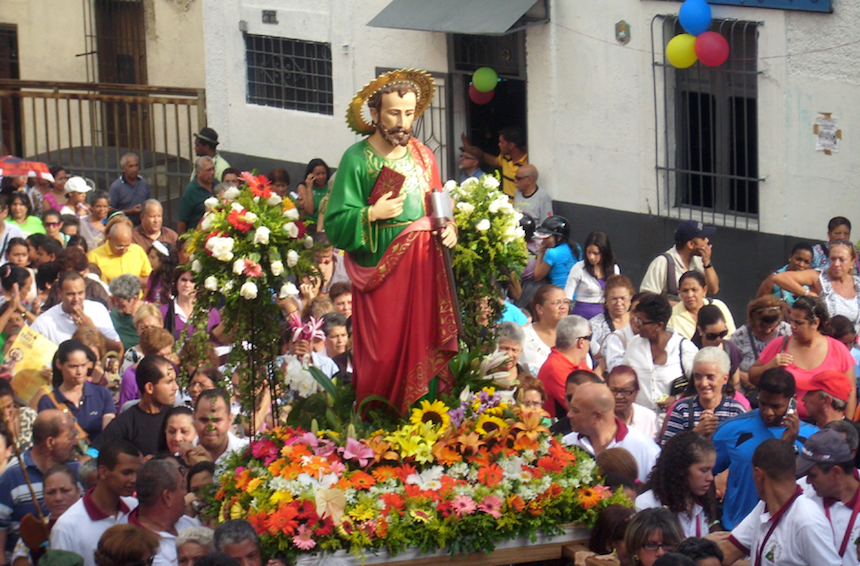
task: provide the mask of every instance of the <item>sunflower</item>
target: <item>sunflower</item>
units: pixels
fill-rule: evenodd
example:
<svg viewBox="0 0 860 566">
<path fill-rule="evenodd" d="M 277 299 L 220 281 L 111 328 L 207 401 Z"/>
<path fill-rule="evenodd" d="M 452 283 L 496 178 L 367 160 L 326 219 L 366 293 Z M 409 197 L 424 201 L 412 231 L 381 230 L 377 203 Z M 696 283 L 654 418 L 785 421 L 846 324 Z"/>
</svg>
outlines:
<svg viewBox="0 0 860 566">
<path fill-rule="evenodd" d="M 509 428 L 505 421 L 498 417 L 484 413 L 478 420 L 475 425 L 475 431 L 483 435 L 487 435 L 491 433 L 495 433 L 499 436 L 504 436 L 507 432 Z"/>
<path fill-rule="evenodd" d="M 419 408 L 413 409 L 410 421 L 416 425 L 420 425 L 424 423 L 431 423 L 435 426 L 439 426 L 441 430 L 446 429 L 450 422 L 450 418 L 448 414 L 448 408 L 440 401 L 435 401 L 431 404 L 426 400 L 422 400 Z"/>
</svg>

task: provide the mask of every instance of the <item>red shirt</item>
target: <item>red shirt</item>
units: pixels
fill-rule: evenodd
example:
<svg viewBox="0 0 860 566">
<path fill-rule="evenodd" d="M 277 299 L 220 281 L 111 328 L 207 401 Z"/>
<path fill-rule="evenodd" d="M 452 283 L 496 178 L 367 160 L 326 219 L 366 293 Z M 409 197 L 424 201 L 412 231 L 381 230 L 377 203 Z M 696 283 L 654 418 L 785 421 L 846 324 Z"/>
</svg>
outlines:
<svg viewBox="0 0 860 566">
<path fill-rule="evenodd" d="M 565 397 L 566 381 L 569 374 L 578 369 L 590 371 L 589 367 L 584 361 L 579 364 L 575 364 L 553 347 L 551 352 L 542 366 L 538 374 L 538 378 L 543 384 L 547 394 L 547 400 L 543 407 L 552 417 L 556 417 L 556 403 L 565 409 L 567 405 Z"/>
</svg>

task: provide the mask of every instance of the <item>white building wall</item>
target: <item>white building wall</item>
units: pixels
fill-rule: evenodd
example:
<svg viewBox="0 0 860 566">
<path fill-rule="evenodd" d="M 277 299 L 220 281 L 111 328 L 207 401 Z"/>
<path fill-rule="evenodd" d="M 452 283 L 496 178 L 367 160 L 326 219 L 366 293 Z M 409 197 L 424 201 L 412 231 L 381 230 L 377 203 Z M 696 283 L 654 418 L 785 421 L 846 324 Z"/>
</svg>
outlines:
<svg viewBox="0 0 860 566">
<path fill-rule="evenodd" d="M 274 0 L 203 0 L 209 122 L 219 133 L 224 150 L 301 163 L 320 156 L 334 166 L 347 146 L 360 138 L 345 128 L 344 113 L 355 92 L 374 77 L 376 67 L 411 67 L 444 72 L 448 67 L 446 38 L 444 34 L 371 28 L 366 25 L 390 0 L 310 0 L 285 4 Z M 657 212 L 654 104 L 650 25 L 654 15 L 678 13 L 679 3 L 643 0 L 596 2 L 592 0 L 551 0 L 551 24 L 532 27 L 527 31 L 528 127 L 530 160 L 540 168 L 542 182 L 557 200 L 647 214 Z M 758 43 L 759 175 L 766 180 L 760 185 L 760 231 L 822 239 L 828 218 L 860 209 L 860 195 L 855 189 L 860 160 L 852 144 L 852 134 L 860 130 L 860 117 L 853 111 L 860 94 L 860 44 L 814 53 L 810 52 L 840 45 L 856 37 L 856 22 L 860 17 L 860 2 L 839 2 L 833 15 L 713 5 L 714 17 L 762 22 Z M 246 104 L 245 51 L 239 20 L 246 20 L 249 33 L 332 43 L 335 115 L 327 116 Z M 832 112 L 843 132 L 838 155 L 828 156 L 814 150 L 812 130 L 817 112 Z M 632 41 L 624 47 L 614 40 L 614 25 L 621 19 L 632 25 Z M 262 9 L 277 9 L 279 25 L 262 24 Z"/>
</svg>

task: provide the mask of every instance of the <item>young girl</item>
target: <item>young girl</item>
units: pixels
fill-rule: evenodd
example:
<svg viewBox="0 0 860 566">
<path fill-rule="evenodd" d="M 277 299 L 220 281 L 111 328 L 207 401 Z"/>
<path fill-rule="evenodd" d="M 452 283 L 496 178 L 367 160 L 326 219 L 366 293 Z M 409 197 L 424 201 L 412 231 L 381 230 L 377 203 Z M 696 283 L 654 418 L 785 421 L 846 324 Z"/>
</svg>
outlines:
<svg viewBox="0 0 860 566">
<path fill-rule="evenodd" d="M 145 301 L 161 305 L 169 302 L 171 287 L 174 275 L 174 271 L 178 264 L 178 256 L 175 248 L 172 244 L 155 241 L 147 254 L 152 267 L 152 271 L 149 277 L 144 297 Z"/>
<path fill-rule="evenodd" d="M 30 274 L 32 278 L 32 285 L 27 289 L 25 289 L 24 302 L 31 304 L 35 298 L 37 293 L 37 289 L 35 283 L 35 270 L 29 268 L 30 258 L 30 253 L 28 244 L 26 240 L 22 238 L 13 238 L 8 241 L 5 253 L 5 257 L 8 264 L 26 269 Z"/>
<path fill-rule="evenodd" d="M 64 248 L 68 240 L 68 236 L 61 232 L 63 225 L 60 212 L 55 209 L 48 209 L 43 215 L 43 221 L 46 237 L 56 239 Z"/>
<path fill-rule="evenodd" d="M 576 263 L 570 271 L 565 287 L 565 294 L 576 301 L 570 314 L 582 316 L 588 320 L 604 312 L 604 292 L 607 277 L 619 273 L 619 269 L 615 262 L 615 257 L 608 238 L 603 232 L 595 231 L 588 235 L 585 242 L 585 251 L 586 259 Z"/>
<path fill-rule="evenodd" d="M 645 509 L 664 507 L 677 516 L 686 537 L 703 537 L 709 533 L 709 524 L 716 519 L 714 478 L 712 470 L 716 462 L 716 451 L 712 443 L 704 437 L 694 432 L 688 431 L 675 435 L 667 441 L 653 469 L 646 487 L 651 488 L 639 496 L 635 503 L 638 511 Z"/>
</svg>

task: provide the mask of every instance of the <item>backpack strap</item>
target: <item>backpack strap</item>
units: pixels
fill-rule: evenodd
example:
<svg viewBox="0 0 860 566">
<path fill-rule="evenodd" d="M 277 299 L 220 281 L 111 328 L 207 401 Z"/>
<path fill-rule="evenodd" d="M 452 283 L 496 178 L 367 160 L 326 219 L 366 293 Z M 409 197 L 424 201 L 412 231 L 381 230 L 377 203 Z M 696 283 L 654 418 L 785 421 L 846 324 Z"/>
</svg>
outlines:
<svg viewBox="0 0 860 566">
<path fill-rule="evenodd" d="M 786 352 L 787 348 L 788 341 L 789 341 L 791 336 L 787 335 L 782 337 L 782 342 L 780 350 L 780 354 Z"/>
<path fill-rule="evenodd" d="M 669 253 L 667 251 L 661 255 L 667 260 L 667 270 L 666 291 L 667 295 L 678 296 L 678 287 L 676 275 L 676 267 L 673 259 Z"/>
<path fill-rule="evenodd" d="M 692 431 L 694 427 L 693 423 L 694 419 L 693 410 L 693 397 L 687 397 L 686 402 L 688 411 L 687 426 L 687 430 Z"/>
</svg>

